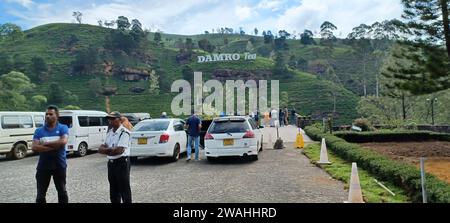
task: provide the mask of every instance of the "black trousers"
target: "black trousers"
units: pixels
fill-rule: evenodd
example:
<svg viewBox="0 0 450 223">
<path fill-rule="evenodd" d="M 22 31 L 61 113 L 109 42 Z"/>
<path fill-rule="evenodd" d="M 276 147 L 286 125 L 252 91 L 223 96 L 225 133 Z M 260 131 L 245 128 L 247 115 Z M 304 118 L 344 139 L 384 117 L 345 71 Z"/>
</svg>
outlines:
<svg viewBox="0 0 450 223">
<path fill-rule="evenodd" d="M 132 203 L 132 199 L 130 183 L 130 163 L 129 158 L 124 157 L 114 160 L 108 160 L 108 178 L 110 186 L 110 197 L 111 203 L 121 203 L 121 201 L 124 203 Z"/>
<path fill-rule="evenodd" d="M 66 189 L 66 169 L 57 169 L 53 170 L 37 170 L 36 176 L 37 186 L 37 192 L 36 203 L 46 203 L 46 195 L 50 182 L 52 176 L 53 176 L 53 180 L 58 193 L 58 203 L 68 203 L 68 195 Z"/>
</svg>

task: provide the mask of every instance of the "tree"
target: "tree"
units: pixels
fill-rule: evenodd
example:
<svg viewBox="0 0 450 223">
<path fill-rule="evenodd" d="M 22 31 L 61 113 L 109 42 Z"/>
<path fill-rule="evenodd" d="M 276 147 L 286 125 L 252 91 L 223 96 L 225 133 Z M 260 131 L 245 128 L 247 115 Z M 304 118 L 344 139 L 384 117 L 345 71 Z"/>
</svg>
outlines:
<svg viewBox="0 0 450 223">
<path fill-rule="evenodd" d="M 10 23 L 6 23 L 1 25 L 0 26 L 0 40 L 9 38 L 10 39 L 13 41 L 15 41 L 21 39 L 24 35 L 22 31 L 21 27 L 15 24 Z"/>
<path fill-rule="evenodd" d="M 450 88 L 450 33 L 449 10 L 449 0 L 402 0 L 404 11 L 402 16 L 406 21 L 404 28 L 405 34 L 407 38 L 400 42 L 402 47 L 393 56 L 399 61 L 393 64 L 388 70 L 392 75 L 388 75 L 396 88 L 405 90 L 415 95 L 422 95 L 441 91 Z M 407 67 L 403 66 L 399 62 L 405 60 L 412 65 Z"/>
<path fill-rule="evenodd" d="M 29 78 L 25 74 L 18 72 L 12 71 L 7 74 L 1 75 L 0 78 L 0 110 L 8 110 L 12 111 L 17 110 L 28 110 L 27 98 L 24 94 L 32 90 L 35 86 L 31 82 Z"/>
<path fill-rule="evenodd" d="M 48 96 L 47 96 L 49 105 L 50 104 L 61 105 L 64 101 L 64 92 L 59 84 L 55 82 L 53 82 L 49 85 L 48 92 Z"/>
<path fill-rule="evenodd" d="M 72 15 L 80 25 L 82 21 L 82 19 L 83 14 L 82 13 L 78 11 L 74 11 Z"/>
<path fill-rule="evenodd" d="M 123 16 L 119 16 L 117 20 L 116 19 L 117 28 L 122 31 L 128 30 L 129 29 L 131 25 L 127 17 Z"/>
<path fill-rule="evenodd" d="M 259 35 L 258 34 L 258 30 L 255 26 L 254 31 L 255 36 Z"/>
<path fill-rule="evenodd" d="M 272 44 L 274 37 L 271 31 L 266 31 L 268 32 L 263 32 L 264 39 L 264 43 L 267 44 Z"/>
<path fill-rule="evenodd" d="M 215 46 L 210 43 L 207 39 L 203 39 L 199 41 L 198 40 L 198 44 L 199 48 L 210 53 L 211 53 L 215 50 Z"/>
<path fill-rule="evenodd" d="M 72 65 L 72 70 L 74 73 L 81 74 L 87 74 L 95 69 L 95 67 L 98 61 L 98 56 L 97 49 L 93 47 L 90 47 L 87 49 L 77 53 L 74 60 L 71 65 Z"/>
<path fill-rule="evenodd" d="M 13 70 L 13 62 L 8 54 L 0 52 L 0 75 L 8 73 Z"/>
<path fill-rule="evenodd" d="M 245 35 L 245 30 L 244 32 L 243 27 L 239 27 L 239 32 L 240 36 L 241 36 Z"/>
<path fill-rule="evenodd" d="M 286 42 L 286 38 L 284 37 L 279 37 L 281 38 L 276 38 L 274 42 L 274 49 L 277 50 L 288 50 L 289 48 L 288 44 Z"/>
<path fill-rule="evenodd" d="M 101 20 L 97 20 L 98 25 L 101 27 L 103 27 L 103 21 Z"/>
<path fill-rule="evenodd" d="M 154 34 L 154 42 L 155 40 L 156 44 L 159 44 L 161 41 L 162 40 L 161 33 L 157 32 Z"/>
<path fill-rule="evenodd" d="M 45 107 L 47 103 L 47 98 L 45 96 L 41 95 L 36 95 L 31 98 L 31 108 L 36 111 L 40 111 L 44 110 Z"/>
<path fill-rule="evenodd" d="M 321 30 L 320 34 L 322 39 L 321 38 L 321 42 L 322 44 L 331 48 L 333 47 L 333 44 L 336 40 L 336 38 L 333 32 L 338 28 L 333 24 L 331 22 L 325 21 L 321 26 L 320 28 Z"/>
<path fill-rule="evenodd" d="M 45 61 L 42 57 L 36 56 L 31 59 L 31 69 L 30 69 L 33 74 L 32 76 L 36 78 L 35 79 L 41 82 L 46 81 L 48 78 L 48 67 Z"/>
<path fill-rule="evenodd" d="M 114 27 L 115 23 L 116 25 L 116 20 L 113 20 L 109 21 L 105 20 L 104 23 L 104 25 L 108 28 Z"/>
<path fill-rule="evenodd" d="M 186 80 L 190 82 L 192 82 L 194 75 L 194 71 L 189 65 L 185 65 L 184 67 L 183 65 L 182 71 L 182 75 L 184 80 Z"/>
<path fill-rule="evenodd" d="M 362 73 L 363 81 L 362 79 L 363 85 L 363 93 L 364 97 L 367 97 L 367 82 L 366 75 L 368 59 L 370 55 L 373 51 L 372 40 L 371 42 L 370 36 L 372 31 L 371 27 L 365 24 L 362 24 L 357 27 L 353 28 L 351 33 L 348 35 L 348 39 L 350 39 L 352 46 L 355 51 L 358 58 L 362 58 L 360 59 L 362 66 Z"/>
<path fill-rule="evenodd" d="M 300 36 L 301 37 L 300 42 L 304 45 L 315 45 L 316 43 L 314 39 L 313 38 L 313 32 L 309 30 L 305 30 Z"/>
<path fill-rule="evenodd" d="M 136 19 L 133 19 L 131 23 L 131 30 L 136 33 L 143 33 L 142 25 L 140 21 Z"/>
<path fill-rule="evenodd" d="M 279 30 L 279 33 L 278 31 L 280 38 L 285 39 L 289 38 L 291 36 L 290 32 L 289 34 L 286 30 Z"/>
</svg>

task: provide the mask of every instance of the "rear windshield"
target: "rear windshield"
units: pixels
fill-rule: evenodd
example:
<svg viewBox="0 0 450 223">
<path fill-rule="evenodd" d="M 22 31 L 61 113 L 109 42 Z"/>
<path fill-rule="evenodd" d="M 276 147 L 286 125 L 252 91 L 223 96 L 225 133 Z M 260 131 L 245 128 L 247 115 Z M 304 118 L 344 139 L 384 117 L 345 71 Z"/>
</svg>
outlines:
<svg viewBox="0 0 450 223">
<path fill-rule="evenodd" d="M 217 121 L 213 122 L 209 131 L 209 132 L 213 134 L 230 133 L 242 133 L 246 132 L 250 130 L 248 124 L 244 121 L 246 120 L 227 120 L 225 121 Z"/>
<path fill-rule="evenodd" d="M 62 124 L 66 125 L 70 128 L 72 128 L 72 117 L 70 116 L 62 116 L 60 117 L 59 118 L 59 123 Z"/>
<path fill-rule="evenodd" d="M 170 123 L 170 121 L 152 121 L 150 122 L 141 122 L 136 125 L 133 129 L 133 131 L 137 132 L 150 131 L 165 131 L 167 130 Z"/>
</svg>

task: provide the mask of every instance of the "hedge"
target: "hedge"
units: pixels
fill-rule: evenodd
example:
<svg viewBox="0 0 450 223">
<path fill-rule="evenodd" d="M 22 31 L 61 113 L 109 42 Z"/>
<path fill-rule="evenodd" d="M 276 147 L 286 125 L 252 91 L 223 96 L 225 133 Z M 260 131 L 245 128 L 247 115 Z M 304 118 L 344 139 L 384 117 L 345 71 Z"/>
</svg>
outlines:
<svg viewBox="0 0 450 223">
<path fill-rule="evenodd" d="M 386 132 L 380 131 L 382 132 L 360 132 L 362 133 L 354 132 L 338 132 L 334 133 L 334 135 L 343 139 L 348 142 L 360 143 L 375 142 L 400 142 L 421 141 L 428 141 L 432 140 L 443 141 L 450 141 L 450 134 L 438 133 L 431 132 L 425 131 L 412 131 L 392 132 L 393 131 Z"/>
<path fill-rule="evenodd" d="M 356 144 L 350 143 L 341 138 L 327 133 L 323 133 L 320 129 L 311 126 L 304 129 L 306 134 L 314 140 L 319 141 L 325 137 L 327 146 L 331 150 L 337 155 L 345 160 L 358 163 L 359 167 L 375 175 L 381 180 L 388 181 L 399 187 L 404 189 L 413 202 L 422 202 L 421 183 L 421 179 L 420 170 L 413 166 L 395 161 L 372 151 L 364 149 Z M 426 184 L 427 190 L 428 202 L 433 203 L 450 203 L 450 185 L 442 181 L 431 175 L 427 175 Z"/>
</svg>

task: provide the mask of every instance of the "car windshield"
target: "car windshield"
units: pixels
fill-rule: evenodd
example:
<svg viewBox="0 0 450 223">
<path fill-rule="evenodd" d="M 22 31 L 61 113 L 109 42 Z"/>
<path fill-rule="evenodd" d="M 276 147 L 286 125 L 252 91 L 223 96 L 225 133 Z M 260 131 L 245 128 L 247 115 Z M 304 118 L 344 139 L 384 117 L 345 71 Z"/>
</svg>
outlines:
<svg viewBox="0 0 450 223">
<path fill-rule="evenodd" d="M 213 134 L 233 133 L 243 133 L 250 130 L 245 120 L 221 120 L 213 122 L 209 132 Z"/>
<path fill-rule="evenodd" d="M 70 116 L 60 116 L 58 120 L 60 124 L 62 124 L 66 125 L 70 128 L 72 128 L 72 117 Z"/>
<path fill-rule="evenodd" d="M 149 122 L 141 122 L 136 125 L 133 129 L 133 131 L 137 132 L 152 131 L 163 131 L 167 130 L 170 123 L 170 121 L 151 121 Z"/>
</svg>

